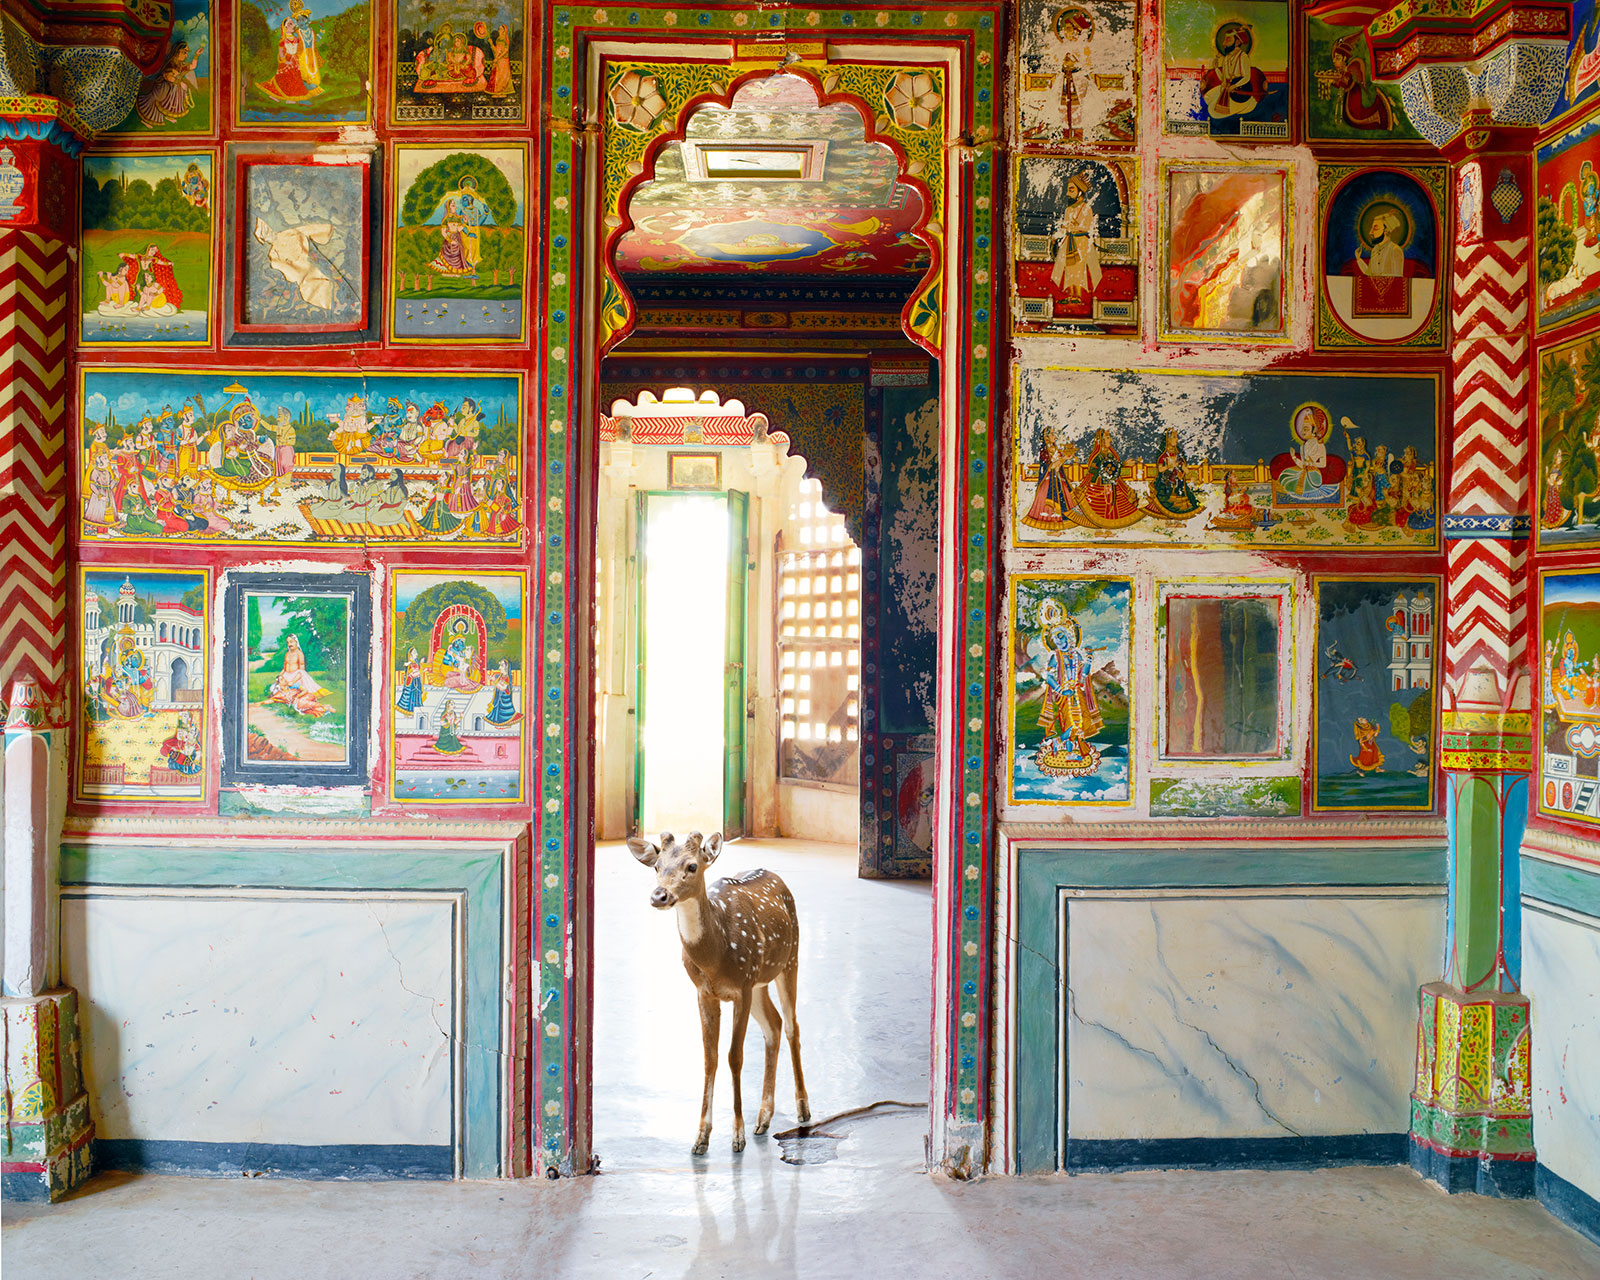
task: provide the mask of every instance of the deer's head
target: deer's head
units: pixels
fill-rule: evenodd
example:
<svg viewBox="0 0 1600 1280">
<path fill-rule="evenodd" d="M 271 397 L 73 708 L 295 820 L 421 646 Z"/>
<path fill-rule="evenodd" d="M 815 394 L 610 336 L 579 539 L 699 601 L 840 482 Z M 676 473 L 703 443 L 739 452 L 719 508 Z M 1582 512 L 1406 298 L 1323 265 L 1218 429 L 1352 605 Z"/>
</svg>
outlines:
<svg viewBox="0 0 1600 1280">
<path fill-rule="evenodd" d="M 681 845 L 670 832 L 662 832 L 659 845 L 643 837 L 630 837 L 627 842 L 629 850 L 638 861 L 656 871 L 657 883 L 650 895 L 650 904 L 659 909 L 673 908 L 680 900 L 703 895 L 706 870 L 719 854 L 723 843 L 721 833 L 716 833 L 704 840 L 699 832 L 691 832 Z"/>
</svg>

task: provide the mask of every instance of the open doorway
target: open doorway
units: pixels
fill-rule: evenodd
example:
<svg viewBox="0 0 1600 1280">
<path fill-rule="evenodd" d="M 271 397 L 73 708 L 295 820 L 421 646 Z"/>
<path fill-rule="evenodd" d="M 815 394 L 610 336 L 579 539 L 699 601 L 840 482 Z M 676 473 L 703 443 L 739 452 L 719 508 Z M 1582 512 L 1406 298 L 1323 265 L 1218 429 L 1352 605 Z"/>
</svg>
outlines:
<svg viewBox="0 0 1600 1280">
<path fill-rule="evenodd" d="M 928 267 L 923 199 L 850 103 L 821 104 L 813 84 L 793 76 L 747 82 L 726 106 L 702 105 L 654 159 L 654 177 L 630 196 L 615 262 L 638 310 L 638 325 L 602 367 L 596 569 L 595 968 L 594 1146 L 611 1167 L 684 1161 L 694 1134 L 704 1061 L 694 990 L 680 963 L 679 929 L 648 908 L 654 877 L 619 844 L 627 835 L 723 828 L 746 837 L 727 846 L 710 878 L 766 868 L 782 875 L 796 898 L 801 931 L 799 1016 L 815 1117 L 886 1101 L 921 1103 L 928 1094 L 931 845 L 937 364 L 902 336 L 901 315 Z M 897 500 L 922 498 L 917 549 L 885 521 L 885 454 L 906 455 L 906 432 L 917 434 L 921 488 L 889 486 Z M 896 1108 L 877 1131 L 874 1150 L 917 1159 L 925 1118 Z M 710 1159 L 727 1159 L 731 1124 L 723 1026 Z M 760 1031 L 751 1028 L 744 1070 L 746 1125 L 754 1123 L 761 1087 Z M 793 1091 L 785 1055 L 774 1131 L 794 1127 Z M 908 637 L 903 603 L 921 592 L 924 639 Z M 890 579 L 898 608 L 892 647 L 880 635 Z M 733 604 L 743 567 L 743 634 Z M 882 724 L 885 699 L 897 707 L 889 733 Z"/>
</svg>

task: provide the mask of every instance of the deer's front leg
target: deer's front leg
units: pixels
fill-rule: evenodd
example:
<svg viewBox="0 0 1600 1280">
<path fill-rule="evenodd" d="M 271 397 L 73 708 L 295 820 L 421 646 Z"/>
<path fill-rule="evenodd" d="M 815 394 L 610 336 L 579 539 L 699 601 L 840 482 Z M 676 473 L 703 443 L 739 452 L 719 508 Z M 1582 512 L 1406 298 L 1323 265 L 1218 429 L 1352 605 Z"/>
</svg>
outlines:
<svg viewBox="0 0 1600 1280">
<path fill-rule="evenodd" d="M 742 1112 L 742 1097 L 741 1078 L 745 1037 L 748 1026 L 752 1000 L 751 988 L 746 985 L 735 1000 L 731 1040 L 728 1057 L 732 1080 L 734 1124 L 732 1151 L 739 1152 L 746 1147 L 746 1135 Z"/>
<path fill-rule="evenodd" d="M 714 1083 L 720 1027 L 721 1002 L 714 993 L 702 988 L 698 994 L 700 1016 L 702 1028 L 704 1059 L 704 1087 L 701 1116 L 697 1138 L 692 1150 L 692 1154 L 703 1154 L 707 1151 L 712 1125 L 711 1120 Z M 737 1100 L 738 1082 L 735 1078 L 735 1096 Z"/>
</svg>

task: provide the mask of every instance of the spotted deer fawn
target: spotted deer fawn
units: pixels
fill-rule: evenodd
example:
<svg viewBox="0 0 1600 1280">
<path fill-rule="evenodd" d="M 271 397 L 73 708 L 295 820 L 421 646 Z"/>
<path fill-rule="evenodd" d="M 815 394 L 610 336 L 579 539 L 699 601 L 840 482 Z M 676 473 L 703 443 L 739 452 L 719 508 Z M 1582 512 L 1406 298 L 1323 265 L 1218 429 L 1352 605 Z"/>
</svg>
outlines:
<svg viewBox="0 0 1600 1280">
<path fill-rule="evenodd" d="M 754 1133 L 766 1134 L 772 1120 L 780 1035 L 786 1023 L 794 1078 L 798 1121 L 808 1123 L 810 1112 L 802 1068 L 796 1006 L 799 929 L 793 897 L 780 877 L 761 868 L 718 880 L 707 889 L 706 872 L 724 844 L 720 832 L 705 840 L 695 831 L 681 844 L 664 831 L 659 845 L 638 836 L 626 841 L 633 856 L 656 872 L 657 885 L 650 895 L 651 905 L 660 910 L 676 909 L 684 966 L 697 989 L 704 1050 L 704 1088 L 699 1130 L 692 1152 L 702 1155 L 708 1147 L 722 1001 L 733 1001 L 733 1026 L 728 1061 L 732 1077 L 734 1126 L 732 1150 L 742 1151 L 746 1144 L 740 1087 L 745 1035 L 752 1013 L 764 1036 L 765 1054 L 762 1099 Z M 768 983 L 775 987 L 782 1020 L 768 990 Z"/>
</svg>

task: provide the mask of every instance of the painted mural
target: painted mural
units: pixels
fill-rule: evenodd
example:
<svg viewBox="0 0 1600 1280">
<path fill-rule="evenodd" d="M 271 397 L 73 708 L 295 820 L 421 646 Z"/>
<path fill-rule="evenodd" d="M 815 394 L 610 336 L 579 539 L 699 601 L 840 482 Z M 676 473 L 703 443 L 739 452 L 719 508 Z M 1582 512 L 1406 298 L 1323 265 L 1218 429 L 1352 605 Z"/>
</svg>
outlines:
<svg viewBox="0 0 1600 1280">
<path fill-rule="evenodd" d="M 1312 763 L 1312 809 L 1357 811 L 1432 810 L 1434 801 L 1436 707 L 1434 697 L 1438 650 L 1438 579 L 1352 579 L 1317 577 L 1313 583 L 1317 609 L 1316 660 Z"/>
<path fill-rule="evenodd" d="M 366 784 L 367 725 L 372 684 L 370 575 L 362 573 L 231 573 L 226 587 L 222 714 L 224 737 L 222 779 L 225 786 Z"/>
<path fill-rule="evenodd" d="M 630 224 L 616 243 L 615 263 L 623 275 L 837 272 L 841 275 L 922 275 L 931 261 L 925 242 L 913 233 L 924 217 L 924 202 L 916 187 L 899 181 L 900 163 L 885 145 L 868 141 L 860 113 L 847 103 L 819 104 L 811 85 L 796 76 L 776 76 L 742 84 L 729 107 L 703 104 L 688 118 L 683 141 L 670 142 L 655 156 L 649 178 L 631 190 L 625 204 Z"/>
<path fill-rule="evenodd" d="M 881 482 L 880 600 L 878 638 L 882 669 L 897 675 L 882 684 L 878 712 L 879 730 L 887 735 L 932 733 L 935 702 L 933 655 L 936 651 L 938 540 L 938 398 L 923 387 L 885 387 Z"/>
<path fill-rule="evenodd" d="M 389 699 L 391 794 L 400 803 L 479 803 L 513 801 L 521 799 L 525 740 L 524 646 L 525 578 L 521 573 L 474 572 L 470 577 L 398 570 L 394 576 Z"/>
<path fill-rule="evenodd" d="M 1173 163 L 1162 165 L 1161 247 L 1157 260 L 1165 266 L 1165 286 L 1161 292 L 1161 337 L 1237 342 L 1278 342 L 1287 341 L 1287 300 L 1284 269 L 1290 224 L 1287 201 L 1290 170 L 1285 166 L 1240 164 L 1223 166 Z"/>
<path fill-rule="evenodd" d="M 209 574 L 205 571 L 98 566 L 80 571 L 79 617 L 82 732 L 78 736 L 77 790 L 81 798 L 199 801 L 205 796 L 207 770 L 206 737 L 209 648 Z"/>
<path fill-rule="evenodd" d="M 1571 30 L 1568 53 L 1558 95 L 1546 120 L 1553 122 L 1578 109 L 1594 105 L 1597 87 L 1600 83 L 1600 19 L 1595 0 L 1571 0 Z"/>
<path fill-rule="evenodd" d="M 348 760 L 351 746 L 348 710 L 351 602 L 341 594 L 320 595 L 247 589 L 243 595 L 247 633 L 244 690 L 229 690 L 231 705 L 244 707 L 245 757 L 251 764 L 300 762 L 343 765 Z"/>
<path fill-rule="evenodd" d="M 1305 15 L 1304 56 L 1308 68 L 1306 90 L 1306 140 L 1318 144 L 1388 145 L 1397 142 L 1421 143 L 1425 141 L 1409 122 L 1403 110 L 1399 85 L 1375 81 L 1373 56 L 1366 29 L 1375 11 L 1373 6 L 1324 6 L 1324 13 Z"/>
<path fill-rule="evenodd" d="M 471 151 L 397 144 L 395 150 L 391 274 L 391 336 L 397 341 L 516 341 L 525 334 L 527 149 L 520 145 L 475 148 Z"/>
<path fill-rule="evenodd" d="M 1016 20 L 1018 25 L 1016 116 L 1018 137 L 1030 143 L 1130 147 L 1136 142 L 1139 93 L 1139 4 L 1134 0 L 1083 0 L 1065 5 L 1054 0 L 1022 0 Z"/>
<path fill-rule="evenodd" d="M 1017 374 L 1013 532 L 1017 546 L 1134 544 L 1139 545 L 1296 547 L 1335 550 L 1424 550 L 1437 546 L 1439 387 L 1436 375 L 1250 374 L 1238 375 L 1026 368 Z"/>
<path fill-rule="evenodd" d="M 396 0 L 393 12 L 396 43 L 390 117 L 394 124 L 520 123 L 526 116 L 524 4 L 474 2 L 463 0 L 438 4 L 431 0 Z"/>
<path fill-rule="evenodd" d="M 1150 817 L 1156 818 L 1283 817 L 1301 813 L 1301 780 L 1297 777 L 1263 778 L 1186 778 L 1152 778 L 1150 785 Z"/>
<path fill-rule="evenodd" d="M 1019 330 L 1133 336 L 1138 335 L 1139 266 L 1141 251 L 1138 163 L 1132 159 L 1049 156 L 1019 156 L 1014 186 L 1015 246 L 1013 309 L 1014 327 Z"/>
<path fill-rule="evenodd" d="M 1568 819 L 1600 824 L 1600 573 L 1590 569 L 1546 571 L 1540 577 L 1541 694 L 1540 711 L 1540 812 Z"/>
<path fill-rule="evenodd" d="M 1324 165 L 1318 171 L 1319 240 L 1322 278 L 1317 313 L 1317 345 L 1332 348 L 1380 344 L 1410 348 L 1439 349 L 1444 343 L 1444 323 L 1441 220 L 1449 189 L 1449 167 L 1441 165 L 1398 170 L 1356 166 Z"/>
<path fill-rule="evenodd" d="M 234 330 L 251 333 L 355 333 L 367 328 L 368 205 L 370 168 L 366 160 L 287 160 L 247 157 L 240 159 L 240 190 L 234 242 L 235 255 Z"/>
<path fill-rule="evenodd" d="M 1600 146 L 1600 114 L 1595 114 L 1541 145 L 1536 151 L 1538 324 L 1541 330 L 1591 313 L 1600 305 Z"/>
<path fill-rule="evenodd" d="M 146 152 L 83 156 L 81 186 L 81 253 L 79 259 L 79 340 L 83 345 L 106 347 L 200 346 L 209 344 L 213 331 L 213 284 L 216 256 L 215 195 L 215 152 Z"/>
<path fill-rule="evenodd" d="M 1011 689 L 1009 716 L 1009 798 L 1015 804 L 1126 804 L 1131 802 L 1131 707 L 1130 650 L 1132 581 L 1114 578 L 1076 578 L 1039 574 L 1015 574 L 1010 583 Z"/>
<path fill-rule="evenodd" d="M 1600 337 L 1592 335 L 1543 351 L 1539 358 L 1537 409 L 1538 423 L 1537 511 L 1538 542 L 1541 549 L 1556 550 L 1600 545 Z"/>
<path fill-rule="evenodd" d="M 287 127 L 369 122 L 373 55 L 373 22 L 369 0 L 235 0 L 234 15 L 235 48 L 234 107 L 236 122 L 240 127 Z"/>
<path fill-rule="evenodd" d="M 89 541 L 171 542 L 200 540 L 234 544 L 285 544 L 383 541 L 404 544 L 518 544 L 521 527 L 522 382 L 519 374 L 233 372 L 95 367 L 80 372 L 81 537 Z"/>
<path fill-rule="evenodd" d="M 172 0 L 172 31 L 166 50 L 156 71 L 144 77 L 136 96 L 133 108 L 121 123 L 104 132 L 112 135 L 179 137 L 191 136 L 206 137 L 212 133 L 216 111 L 216 85 L 212 72 L 211 0 Z"/>
<path fill-rule="evenodd" d="M 1164 130 L 1167 134 L 1208 136 L 1239 141 L 1287 141 L 1289 137 L 1289 5 L 1286 0 L 1188 0 L 1162 5 L 1162 25 Z"/>
</svg>

